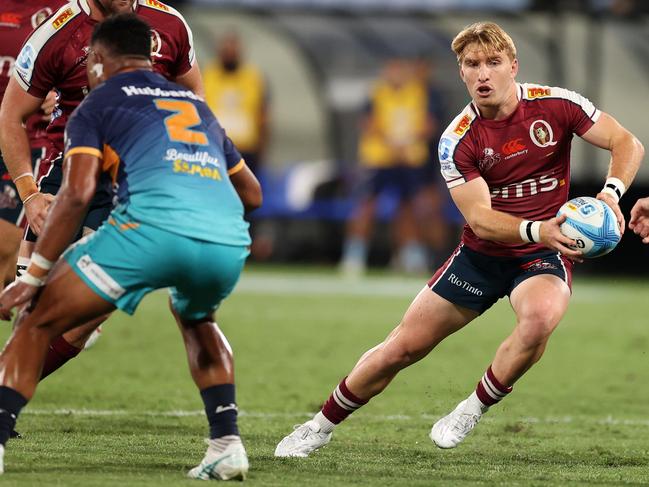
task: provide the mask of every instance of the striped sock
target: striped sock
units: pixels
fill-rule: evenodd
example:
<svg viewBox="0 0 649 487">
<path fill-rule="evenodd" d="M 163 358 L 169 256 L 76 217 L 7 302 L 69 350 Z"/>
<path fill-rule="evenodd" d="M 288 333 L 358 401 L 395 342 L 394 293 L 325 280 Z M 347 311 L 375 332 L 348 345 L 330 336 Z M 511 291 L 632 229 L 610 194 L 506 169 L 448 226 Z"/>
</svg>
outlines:
<svg viewBox="0 0 649 487">
<path fill-rule="evenodd" d="M 314 420 L 320 424 L 321 430 L 326 433 L 332 431 L 334 426 L 338 424 L 348 417 L 352 413 L 363 405 L 367 404 L 368 400 L 364 400 L 359 398 L 349 391 L 345 383 L 346 377 L 334 390 L 322 408 L 321 412 L 317 414 Z M 320 421 L 325 418 L 328 421 Z"/>
<path fill-rule="evenodd" d="M 498 381 L 494 375 L 490 365 L 489 367 L 476 387 L 476 394 L 481 403 L 488 407 L 495 405 L 499 402 L 508 394 L 512 391 L 512 387 L 505 386 Z"/>
</svg>

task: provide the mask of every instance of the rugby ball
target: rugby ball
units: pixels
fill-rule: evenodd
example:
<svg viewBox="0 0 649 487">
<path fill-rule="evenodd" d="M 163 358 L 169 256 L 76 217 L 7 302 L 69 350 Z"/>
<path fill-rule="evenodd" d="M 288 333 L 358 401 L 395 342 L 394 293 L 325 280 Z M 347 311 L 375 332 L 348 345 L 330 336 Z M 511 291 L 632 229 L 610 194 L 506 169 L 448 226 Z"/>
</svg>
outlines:
<svg viewBox="0 0 649 487">
<path fill-rule="evenodd" d="M 578 197 L 568 201 L 558 210 L 557 217 L 564 214 L 568 217 L 560 227 L 561 232 L 566 236 L 575 240 L 576 244 L 575 248 L 581 251 L 586 258 L 594 258 L 602 256 L 613 250 L 619 242 L 621 238 L 620 232 L 616 217 L 612 209 L 604 202 L 592 197 Z"/>
</svg>

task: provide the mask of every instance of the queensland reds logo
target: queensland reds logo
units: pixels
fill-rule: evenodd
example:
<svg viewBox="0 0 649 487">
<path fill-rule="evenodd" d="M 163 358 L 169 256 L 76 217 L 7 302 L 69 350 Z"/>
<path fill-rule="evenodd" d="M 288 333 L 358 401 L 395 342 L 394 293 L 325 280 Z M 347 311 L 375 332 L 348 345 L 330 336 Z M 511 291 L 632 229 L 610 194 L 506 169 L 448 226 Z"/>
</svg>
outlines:
<svg viewBox="0 0 649 487">
<path fill-rule="evenodd" d="M 41 24 L 52 14 L 52 10 L 48 7 L 45 7 L 35 13 L 31 17 L 31 24 L 33 29 L 37 28 Z"/>
<path fill-rule="evenodd" d="M 160 58 L 162 57 L 161 51 L 162 47 L 162 42 L 160 34 L 154 29 L 152 29 L 151 34 L 152 37 L 151 42 L 151 57 Z"/>
<path fill-rule="evenodd" d="M 529 134 L 532 141 L 536 146 L 543 148 L 556 145 L 557 141 L 554 140 L 554 136 L 552 128 L 549 123 L 544 120 L 540 119 L 533 122 L 530 126 Z"/>
<path fill-rule="evenodd" d="M 479 160 L 479 168 L 481 172 L 485 172 L 489 171 L 492 167 L 500 162 L 500 154 L 494 152 L 494 148 L 485 148 L 483 158 Z"/>
</svg>

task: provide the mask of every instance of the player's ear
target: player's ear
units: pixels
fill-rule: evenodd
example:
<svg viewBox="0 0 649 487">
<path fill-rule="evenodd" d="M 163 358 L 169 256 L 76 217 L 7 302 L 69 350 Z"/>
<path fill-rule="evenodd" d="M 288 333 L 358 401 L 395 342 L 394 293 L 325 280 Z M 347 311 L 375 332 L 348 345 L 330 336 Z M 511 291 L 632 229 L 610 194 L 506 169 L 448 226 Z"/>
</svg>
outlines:
<svg viewBox="0 0 649 487">
<path fill-rule="evenodd" d="M 511 72 L 512 78 L 515 78 L 517 75 L 519 66 L 517 57 L 516 59 L 515 57 L 514 60 L 512 62 L 512 68 Z"/>
</svg>

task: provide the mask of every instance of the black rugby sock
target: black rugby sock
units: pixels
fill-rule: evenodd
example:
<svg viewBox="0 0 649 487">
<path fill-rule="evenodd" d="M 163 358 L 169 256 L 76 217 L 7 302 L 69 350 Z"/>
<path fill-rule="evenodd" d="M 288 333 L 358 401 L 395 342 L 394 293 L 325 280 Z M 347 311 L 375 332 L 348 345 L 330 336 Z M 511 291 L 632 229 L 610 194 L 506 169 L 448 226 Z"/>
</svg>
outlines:
<svg viewBox="0 0 649 487">
<path fill-rule="evenodd" d="M 5 386 L 0 386 L 0 444 L 5 445 L 9 438 L 11 433 L 14 429 L 18 415 L 22 409 L 27 403 L 27 399 L 15 390 Z"/>
<path fill-rule="evenodd" d="M 200 391 L 201 396 L 203 400 L 207 417 L 210 427 L 210 438 L 214 439 L 229 435 L 234 435 L 239 436 L 237 421 L 237 415 L 238 411 L 235 399 L 235 388 L 234 384 L 222 384 L 209 387 Z"/>
</svg>

